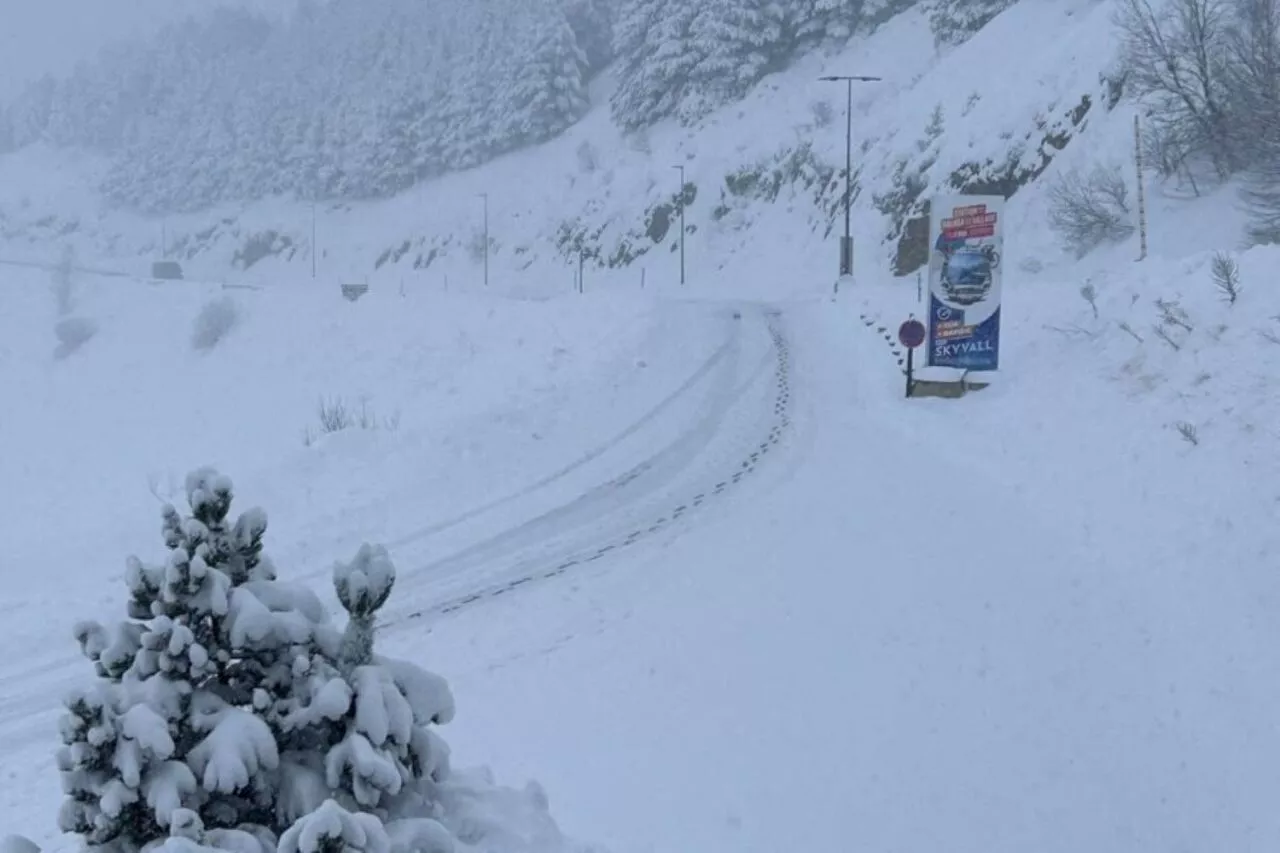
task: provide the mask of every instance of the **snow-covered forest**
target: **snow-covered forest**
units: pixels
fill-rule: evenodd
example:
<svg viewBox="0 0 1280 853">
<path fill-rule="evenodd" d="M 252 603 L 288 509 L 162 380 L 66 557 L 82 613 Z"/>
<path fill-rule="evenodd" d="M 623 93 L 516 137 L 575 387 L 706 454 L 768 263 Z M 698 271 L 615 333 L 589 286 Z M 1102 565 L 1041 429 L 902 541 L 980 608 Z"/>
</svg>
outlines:
<svg viewBox="0 0 1280 853">
<path fill-rule="evenodd" d="M 110 202 L 145 212 L 198 210 L 219 202 L 285 194 L 311 200 L 387 197 L 433 175 L 477 165 L 498 155 L 552 138 L 586 114 L 591 80 L 617 59 L 612 115 L 619 126 L 631 132 L 671 116 L 688 123 L 745 94 L 758 81 L 812 49 L 840 47 L 856 32 L 874 27 L 914 0 L 560 0 L 536 4 L 518 0 L 337 0 L 326 4 L 303 0 L 288 21 L 274 21 L 242 10 L 218 9 L 203 20 L 170 27 L 153 40 L 118 45 L 61 80 L 46 76 L 0 113 L 0 152 L 39 142 L 109 153 L 114 165 L 102 188 Z M 1010 0 L 948 1 L 937 7 L 932 20 L 941 42 L 977 29 Z"/>
</svg>

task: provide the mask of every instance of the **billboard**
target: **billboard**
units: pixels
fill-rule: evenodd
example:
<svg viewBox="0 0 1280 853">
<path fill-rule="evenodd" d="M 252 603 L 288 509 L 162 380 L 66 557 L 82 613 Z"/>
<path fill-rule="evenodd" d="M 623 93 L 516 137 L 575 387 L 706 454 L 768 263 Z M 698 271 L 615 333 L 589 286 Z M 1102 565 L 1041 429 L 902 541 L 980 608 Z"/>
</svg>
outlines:
<svg viewBox="0 0 1280 853">
<path fill-rule="evenodd" d="M 929 297 L 927 364 L 978 371 L 998 370 L 1002 272 L 1001 272 L 1003 196 L 939 196 L 932 199 L 930 221 Z"/>
</svg>

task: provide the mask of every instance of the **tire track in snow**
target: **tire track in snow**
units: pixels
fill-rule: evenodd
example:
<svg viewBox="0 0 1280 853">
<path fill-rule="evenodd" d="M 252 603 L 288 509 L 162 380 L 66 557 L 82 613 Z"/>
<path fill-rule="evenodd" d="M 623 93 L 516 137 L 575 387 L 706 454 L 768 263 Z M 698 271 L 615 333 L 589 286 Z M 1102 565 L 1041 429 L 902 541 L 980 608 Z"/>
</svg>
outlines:
<svg viewBox="0 0 1280 853">
<path fill-rule="evenodd" d="M 635 422 L 566 466 L 523 488 L 446 520 L 425 527 L 385 543 L 389 549 L 397 548 L 450 528 L 497 508 L 529 495 L 552 484 L 598 458 L 620 444 L 657 418 L 701 383 L 713 369 L 723 361 L 733 346 L 734 340 L 732 335 L 707 358 L 683 383 Z"/>
<path fill-rule="evenodd" d="M 687 487 L 684 496 L 670 498 L 665 510 L 660 510 L 628 531 L 597 542 L 561 545 L 559 556 L 545 555 L 526 562 L 533 563 L 509 578 L 487 584 L 385 622 L 379 627 L 390 628 L 411 625 L 426 617 L 455 612 L 535 583 L 560 577 L 577 568 L 593 564 L 673 527 L 696 509 L 726 494 L 750 476 L 780 444 L 791 424 L 791 386 L 789 345 L 781 329 L 780 314 L 774 311 L 766 314 L 767 331 L 770 338 L 773 371 L 771 411 L 766 420 L 766 426 L 741 453 L 698 487 Z M 430 585 L 432 566 L 420 571 L 424 581 Z M 500 553 L 489 559 L 501 559 Z M 636 467 L 643 469 L 648 462 Z M 739 396 L 745 388 L 733 395 Z"/>
<path fill-rule="evenodd" d="M 595 564 L 675 526 L 705 504 L 728 493 L 756 470 L 778 446 L 790 424 L 790 354 L 776 311 L 764 315 L 771 346 L 762 368 L 773 367 L 773 391 L 767 425 L 744 450 L 696 488 L 686 488 L 682 497 L 669 499 L 665 508 L 617 535 L 590 543 L 590 534 L 561 541 L 555 551 L 517 564 L 528 569 L 499 581 L 492 578 L 473 589 L 385 622 L 383 627 L 394 628 L 420 624 L 420 618 L 452 612 L 538 581 L 561 576 L 580 566 Z M 76 652 L 7 673 L 0 681 L 0 732 L 6 742 L 19 743 L 37 731 L 47 731 L 62 709 L 58 702 L 48 700 L 85 681 L 85 659 Z M 662 467 L 675 468 L 682 459 L 699 454 L 721 434 L 725 414 L 756 381 L 754 372 L 743 386 L 726 388 L 700 422 L 700 429 L 681 437 L 674 444 L 566 505 L 589 509 L 632 487 L 644 497 L 670 482 L 662 478 Z M 707 380 L 717 368 L 728 371 L 735 365 L 742 332 L 740 326 L 683 383 L 631 426 L 541 481 L 474 510 L 401 537 L 395 544 L 411 542 L 537 491 L 595 459 L 645 427 Z M 541 540 L 527 541 L 503 550 L 503 539 L 519 528 L 511 528 L 467 550 L 481 564 L 498 561 L 564 534 L 552 525 Z M 425 571 L 401 571 L 398 588 L 433 585 L 428 566 Z M 651 474 L 658 482 L 646 490 L 639 488 Z M 440 563 L 459 558 L 457 553 Z"/>
</svg>

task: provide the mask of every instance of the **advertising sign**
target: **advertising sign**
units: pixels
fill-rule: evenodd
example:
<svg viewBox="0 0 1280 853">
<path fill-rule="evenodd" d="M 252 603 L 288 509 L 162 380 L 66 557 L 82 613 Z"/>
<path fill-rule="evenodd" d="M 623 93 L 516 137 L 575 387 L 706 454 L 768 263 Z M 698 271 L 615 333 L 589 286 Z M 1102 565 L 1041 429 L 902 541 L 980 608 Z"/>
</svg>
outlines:
<svg viewBox="0 0 1280 853">
<path fill-rule="evenodd" d="M 932 199 L 930 225 L 929 302 L 927 364 L 978 371 L 998 370 L 1001 294 L 1001 270 L 1003 198 L 999 196 L 941 196 Z"/>
</svg>

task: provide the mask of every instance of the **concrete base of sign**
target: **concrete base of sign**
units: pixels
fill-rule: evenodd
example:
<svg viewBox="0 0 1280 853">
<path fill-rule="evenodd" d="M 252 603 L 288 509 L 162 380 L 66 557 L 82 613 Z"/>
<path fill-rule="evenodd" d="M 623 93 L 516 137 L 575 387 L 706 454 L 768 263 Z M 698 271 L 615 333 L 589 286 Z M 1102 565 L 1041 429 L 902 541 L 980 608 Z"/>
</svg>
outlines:
<svg viewBox="0 0 1280 853">
<path fill-rule="evenodd" d="M 922 368 L 916 372 L 912 387 L 912 396 L 921 397 L 959 398 L 972 391 L 977 391 L 987 388 L 990 383 L 980 374 L 974 374 L 967 371 L 945 368 Z"/>
<path fill-rule="evenodd" d="M 972 391 L 982 390 L 988 387 L 987 383 L 968 381 L 964 380 L 956 381 L 914 380 L 912 387 L 912 397 L 919 397 L 959 398 Z"/>
</svg>

